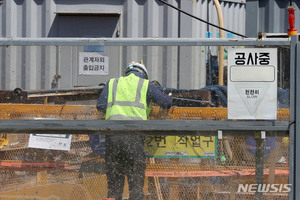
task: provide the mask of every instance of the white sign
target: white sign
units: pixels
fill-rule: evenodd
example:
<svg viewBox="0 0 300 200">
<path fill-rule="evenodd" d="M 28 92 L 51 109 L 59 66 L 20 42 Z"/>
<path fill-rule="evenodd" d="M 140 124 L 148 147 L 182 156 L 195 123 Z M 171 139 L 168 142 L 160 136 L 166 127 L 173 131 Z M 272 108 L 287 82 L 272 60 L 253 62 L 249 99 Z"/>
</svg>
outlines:
<svg viewBox="0 0 300 200">
<path fill-rule="evenodd" d="M 232 48 L 228 50 L 228 119 L 256 119 L 275 120 L 277 117 L 277 49 L 273 48 Z"/>
<path fill-rule="evenodd" d="M 64 150 L 68 151 L 70 150 L 71 142 L 71 136 L 73 135 L 59 134 L 30 134 L 29 140 L 28 147 L 35 148 L 43 149 L 58 150 Z"/>
<path fill-rule="evenodd" d="M 97 52 L 80 52 L 79 55 L 79 75 L 108 75 L 109 73 L 109 57 L 101 55 L 101 53 Z"/>
</svg>

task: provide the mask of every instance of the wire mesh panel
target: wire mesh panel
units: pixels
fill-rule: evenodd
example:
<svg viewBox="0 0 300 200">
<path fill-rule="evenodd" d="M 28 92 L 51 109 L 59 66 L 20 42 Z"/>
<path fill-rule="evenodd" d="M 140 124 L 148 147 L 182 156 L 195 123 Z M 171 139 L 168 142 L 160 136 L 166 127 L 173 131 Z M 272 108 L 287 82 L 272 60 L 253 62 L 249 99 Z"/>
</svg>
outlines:
<svg viewBox="0 0 300 200">
<path fill-rule="evenodd" d="M 21 45 L 20 52 L 26 49 L 23 45 L 68 45 L 72 46 L 97 45 L 124 46 L 123 50 L 107 52 L 111 58 L 117 57 L 124 62 L 139 57 L 151 66 L 148 70 L 159 79 L 175 88 L 165 88 L 156 83 L 159 90 L 172 96 L 172 107 L 166 111 L 153 104 L 148 123 L 153 120 L 172 122 L 166 124 L 173 127 L 161 128 L 161 133 L 157 131 L 155 121 L 147 127 L 148 134 L 144 129 L 144 144 L 146 156 L 146 177 L 143 190 L 147 200 L 215 199 L 288 199 L 291 188 L 289 180 L 290 148 L 288 133 L 290 116 L 289 91 L 286 70 L 277 69 L 286 76 L 281 79 L 277 92 L 277 119 L 273 121 L 255 120 L 252 124 L 271 124 L 273 129 L 265 135 L 266 130 L 257 129 L 264 126 L 249 127 L 251 123 L 244 124 L 226 129 L 227 133 L 223 135 L 222 129 L 217 129 L 216 122 L 224 122 L 223 127 L 236 120 L 228 120 L 227 95 L 226 79 L 224 85 L 216 85 L 218 70 L 217 56 L 211 54 L 209 46 L 229 45 L 234 46 L 287 46 L 291 44 L 287 39 L 276 43 L 276 40 L 244 40 L 238 41 L 218 40 L 194 40 L 189 38 L 181 41 L 157 39 L 151 40 L 140 38 L 131 40 L 91 39 L 63 39 L 58 38 L 47 41 L 22 40 L 23 44 L 14 39 L 7 41 L 3 38 L 0 42 L 3 45 L 13 45 L 4 50 L 17 51 L 11 55 L 19 55 L 19 50 L 13 46 Z M 98 147 L 103 144 L 104 134 L 108 133 L 117 126 L 133 134 L 141 134 L 135 129 L 140 123 L 123 124 L 119 122 L 103 128 L 89 128 L 86 121 L 99 122 L 105 118 L 96 109 L 95 102 L 104 87 L 88 90 L 84 89 L 69 91 L 62 89 L 42 91 L 23 91 L 17 87 L 14 91 L 0 91 L 0 109 L 1 129 L 6 128 L 3 123 L 17 120 L 30 126 L 32 121 L 42 124 L 44 132 L 39 133 L 37 127 L 26 127 L 27 132 L 22 132 L 18 124 L 8 128 L 9 133 L 0 133 L 0 199 L 103 199 L 108 197 L 107 173 L 110 169 L 106 167 L 106 161 L 102 153 L 96 152 L 91 137 L 99 141 Z M 69 53 L 69 48 L 50 48 L 57 57 L 53 59 L 67 75 L 73 75 L 79 79 L 77 61 L 73 62 L 77 69 L 65 67 L 65 61 L 62 52 Z M 77 123 L 71 134 L 59 121 Z M 204 129 L 189 129 L 193 121 L 205 126 L 203 122 L 211 124 Z M 123 199 L 129 199 L 129 185 L 125 179 Z M 57 72 L 52 82 L 58 88 L 60 76 Z M 181 125 L 180 121 L 186 121 L 182 124 L 188 128 L 176 130 L 175 122 Z M 286 128 L 276 131 L 278 122 L 285 122 Z M 73 84 L 78 80 L 69 80 L 66 75 L 63 79 L 64 83 Z M 203 85 L 207 86 L 200 89 L 179 89 L 174 87 L 198 88 Z M 71 54 L 75 57 L 80 53 L 76 50 Z M 285 51 L 279 52 L 281 61 Z M 65 130 L 60 132 L 54 133 L 53 130 Z M 46 137 L 49 143 L 42 143 Z M 152 54 L 157 56 L 147 60 Z M 181 50 L 182 56 L 178 54 L 177 50 Z M 53 148 L 50 143 L 60 148 Z M 188 74 L 183 71 L 189 69 Z M 190 48 L 185 46 L 197 46 Z M 164 68 L 159 66 L 169 66 Z M 133 128 L 129 129 L 130 124 Z"/>
<path fill-rule="evenodd" d="M 5 134 L 1 135 L 8 138 L 8 143 L 2 147 L 0 154 L 1 158 L 1 199 L 41 199 L 45 198 L 60 199 L 102 199 L 107 197 L 106 169 L 105 160 L 92 151 L 89 136 L 84 133 L 72 135 L 72 141 L 69 151 L 30 148 L 28 145 L 30 134 Z M 256 144 L 255 136 L 227 136 L 222 139 L 212 136 L 203 135 L 199 132 L 199 137 L 205 138 L 206 141 L 213 140 L 213 142 L 200 143 L 205 150 L 204 143 L 213 145 L 213 155 L 209 154 L 205 155 L 199 151 L 189 156 L 182 154 L 173 155 L 167 154 L 155 156 L 149 156 L 147 160 L 146 177 L 144 191 L 147 199 L 239 199 L 253 199 L 255 195 L 255 184 L 256 156 L 255 152 Z M 264 148 L 264 184 L 262 188 L 265 199 L 288 199 L 289 184 L 288 180 L 289 170 L 289 142 L 287 137 L 266 137 Z M 38 120 L 42 118 L 65 119 L 96 119 L 100 118 L 94 106 L 50 105 L 22 104 L 7 104 L 0 107 L 1 112 L 0 117 L 4 119 L 32 119 Z M 205 119 L 226 120 L 226 108 L 199 108 L 177 107 L 162 113 L 158 107 L 153 107 L 151 119 L 182 120 L 188 119 L 193 120 Z M 280 120 L 288 120 L 289 110 L 279 109 L 278 113 Z M 180 140 L 180 136 L 152 136 L 161 138 L 168 137 Z M 126 183 L 123 196 L 128 199 L 128 187 Z M 193 141 L 191 136 L 186 139 Z"/>
</svg>

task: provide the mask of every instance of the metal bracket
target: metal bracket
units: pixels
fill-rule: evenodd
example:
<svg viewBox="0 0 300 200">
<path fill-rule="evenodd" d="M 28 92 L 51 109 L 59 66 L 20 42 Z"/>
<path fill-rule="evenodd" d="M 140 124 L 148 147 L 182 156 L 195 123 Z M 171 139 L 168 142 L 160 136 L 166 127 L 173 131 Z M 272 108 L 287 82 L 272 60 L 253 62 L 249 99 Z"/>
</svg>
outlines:
<svg viewBox="0 0 300 200">
<path fill-rule="evenodd" d="M 255 133 L 255 139 L 264 139 L 262 140 L 266 139 L 266 131 L 258 131 L 256 132 Z"/>
<path fill-rule="evenodd" d="M 218 130 L 218 139 L 220 139 L 221 141 L 222 137 L 222 131 L 220 130 Z"/>
<path fill-rule="evenodd" d="M 261 139 L 265 139 L 266 137 L 266 131 L 261 131 Z"/>
</svg>

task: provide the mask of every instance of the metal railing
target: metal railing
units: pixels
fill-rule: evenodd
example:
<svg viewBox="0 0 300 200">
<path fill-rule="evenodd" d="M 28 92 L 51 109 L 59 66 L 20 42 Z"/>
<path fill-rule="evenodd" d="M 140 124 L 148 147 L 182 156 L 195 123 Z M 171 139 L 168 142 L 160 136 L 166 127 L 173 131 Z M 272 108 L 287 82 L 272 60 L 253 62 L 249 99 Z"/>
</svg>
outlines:
<svg viewBox="0 0 300 200">
<path fill-rule="evenodd" d="M 299 139 L 296 134 L 299 130 L 300 117 L 297 118 L 299 111 L 297 104 L 300 92 L 299 82 L 296 78 L 300 72 L 295 68 L 300 62 L 300 58 L 296 57 L 299 51 L 298 39 L 296 36 L 291 38 L 263 38 L 261 41 L 255 38 L 239 39 L 206 39 L 184 38 L 120 38 L 116 39 L 112 38 L 0 38 L 0 45 L 5 46 L 44 46 L 66 45 L 70 46 L 77 45 L 126 46 L 235 46 L 274 47 L 278 46 L 291 48 L 291 65 L 290 112 L 291 112 L 290 121 L 208 121 L 186 120 L 160 120 L 138 121 L 127 121 L 83 120 L 14 120 L 0 120 L 0 132 L 13 133 L 30 133 L 34 132 L 43 133 L 62 133 L 77 134 L 81 132 L 88 134 L 115 134 L 150 135 L 199 135 L 216 136 L 220 137 L 225 136 L 257 136 L 257 143 L 261 144 L 265 137 L 274 136 L 286 137 L 290 136 L 290 169 L 289 181 L 292 186 L 292 191 L 289 195 L 289 199 L 297 199 L 300 195 L 299 184 L 296 178 L 297 174 L 300 169 L 296 153 L 300 147 L 295 145 Z M 256 183 L 263 183 L 263 167 L 256 167 Z M 258 156 L 262 157 L 263 153 L 263 148 L 259 148 L 257 152 Z M 262 198 L 262 194 L 256 193 L 256 199 Z M 261 165 L 263 160 L 257 160 L 257 166 Z"/>
</svg>

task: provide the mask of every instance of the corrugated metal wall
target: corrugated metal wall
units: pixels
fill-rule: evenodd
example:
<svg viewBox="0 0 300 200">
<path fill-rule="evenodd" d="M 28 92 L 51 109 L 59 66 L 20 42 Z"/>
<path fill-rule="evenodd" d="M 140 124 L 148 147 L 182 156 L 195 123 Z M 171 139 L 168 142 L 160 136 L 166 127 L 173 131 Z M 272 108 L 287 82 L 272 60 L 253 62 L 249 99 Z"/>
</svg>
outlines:
<svg viewBox="0 0 300 200">
<path fill-rule="evenodd" d="M 246 35 L 249 37 L 257 37 L 257 32 L 274 33 L 287 33 L 287 29 L 289 28 L 289 20 L 288 22 L 289 14 L 287 8 L 289 5 L 290 1 L 288 0 L 247 0 L 247 4 L 246 11 L 247 14 L 246 19 Z M 296 6 L 295 17 L 295 27 L 299 32 L 300 6 L 300 1 L 293 0 L 292 5 Z"/>
<path fill-rule="evenodd" d="M 70 88 L 80 85 L 88 86 L 106 82 L 109 78 L 122 75 L 124 69 L 131 60 L 143 60 L 149 71 L 151 80 L 158 80 L 163 86 L 177 88 L 191 89 L 205 87 L 206 80 L 207 47 L 105 47 L 104 54 L 110 57 L 109 70 L 109 75 L 88 76 L 78 75 L 78 54 L 83 51 L 84 47 L 59 47 L 55 46 L 47 47 L 1 47 L 0 89 L 12 89 L 19 87 L 26 89 L 50 89 L 54 75 L 59 74 L 61 78 L 58 83 L 58 88 Z M 78 0 L 34 0 L 30 1 L 20 0 L 3 1 L 0 9 L 2 18 L 0 27 L 2 37 L 59 37 L 63 30 L 62 19 L 70 16 L 78 18 L 82 16 L 108 16 L 118 17 L 119 21 L 115 25 L 112 37 L 171 37 L 194 38 L 217 37 L 218 28 L 208 26 L 204 23 L 180 13 L 156 0 Z M 168 0 L 167 2 L 185 11 L 211 23 L 218 25 L 217 13 L 212 0 Z M 225 28 L 245 35 L 245 3 L 241 1 L 222 1 L 221 5 L 223 13 Z M 217 54 L 216 48 L 213 52 Z M 77 26 L 74 25 L 74 32 Z"/>
</svg>

